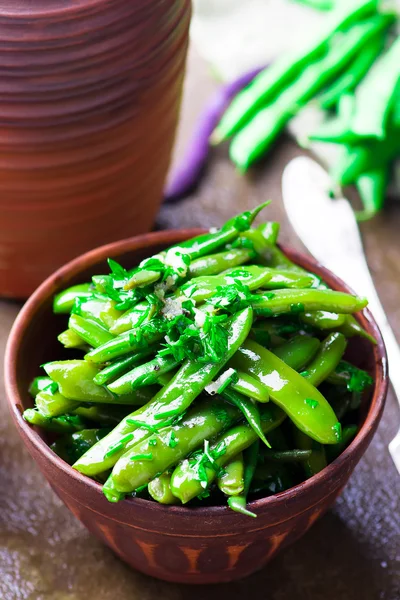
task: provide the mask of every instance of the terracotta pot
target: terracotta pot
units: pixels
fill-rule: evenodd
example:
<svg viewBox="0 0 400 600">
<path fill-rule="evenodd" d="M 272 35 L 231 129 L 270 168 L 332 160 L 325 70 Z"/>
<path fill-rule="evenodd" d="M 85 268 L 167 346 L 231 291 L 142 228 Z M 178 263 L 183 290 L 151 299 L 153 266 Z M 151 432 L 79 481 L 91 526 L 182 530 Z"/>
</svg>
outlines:
<svg viewBox="0 0 400 600">
<path fill-rule="evenodd" d="M 50 273 L 70 259 L 96 246 L 149 230 L 157 213 L 170 160 L 179 111 L 187 48 L 191 0 L 77 0 L 73 2 L 62 0 L 20 0 L 16 2 L 0 0 L 0 251 L 0 296 L 27 297 Z"/>
<path fill-rule="evenodd" d="M 62 288 L 89 279 L 90 275 L 106 270 L 106 257 L 113 257 L 129 268 L 141 259 L 200 231 L 191 230 L 154 233 L 126 240 L 97 249 L 73 261 L 46 280 L 28 301 L 17 318 L 9 338 L 5 362 L 7 395 L 14 421 L 25 444 L 54 490 L 74 514 L 92 533 L 109 546 L 126 562 L 140 571 L 165 580 L 188 583 L 215 583 L 241 578 L 263 567 L 277 552 L 303 535 L 309 528 L 330 506 L 342 490 L 373 437 L 383 411 L 388 385 L 386 354 L 380 332 L 370 313 L 366 310 L 356 318 L 378 340 L 375 347 L 361 339 L 354 339 L 352 351 L 358 364 L 373 375 L 375 383 L 370 399 L 366 399 L 360 432 L 340 457 L 320 473 L 305 482 L 277 495 L 252 502 L 249 507 L 258 515 L 257 519 L 248 519 L 222 506 L 207 508 L 167 507 L 142 499 L 133 499 L 114 504 L 107 503 L 99 484 L 75 471 L 51 451 L 47 445 L 43 433 L 32 428 L 21 417 L 22 410 L 33 405 L 27 391 L 31 378 L 37 374 L 39 365 L 58 356 L 60 351 L 55 335 L 65 327 L 65 318 L 53 316 L 51 307 L 53 295 Z M 333 289 L 348 290 L 344 283 L 311 259 L 285 247 L 289 257 L 302 266 L 320 275 Z"/>
</svg>

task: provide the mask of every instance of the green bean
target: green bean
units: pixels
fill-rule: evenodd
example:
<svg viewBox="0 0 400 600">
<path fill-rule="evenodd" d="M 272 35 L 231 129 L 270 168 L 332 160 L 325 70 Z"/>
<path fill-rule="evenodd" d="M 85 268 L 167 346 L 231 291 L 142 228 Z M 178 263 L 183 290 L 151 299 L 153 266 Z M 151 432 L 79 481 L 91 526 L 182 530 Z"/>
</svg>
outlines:
<svg viewBox="0 0 400 600">
<path fill-rule="evenodd" d="M 156 356 L 153 360 L 138 366 L 107 386 L 112 393 L 119 395 L 128 394 L 133 390 L 157 383 L 159 375 L 170 372 L 180 363 L 172 357 L 166 357 Z"/>
<path fill-rule="evenodd" d="M 342 95 L 352 91 L 365 76 L 377 57 L 381 52 L 384 46 L 384 39 L 380 34 L 376 40 L 372 40 L 354 59 L 345 72 L 332 83 L 327 91 L 323 92 L 319 99 L 320 106 L 325 110 L 333 108 L 337 103 Z"/>
<path fill-rule="evenodd" d="M 153 319 L 147 323 L 144 323 L 142 326 L 122 334 L 114 338 L 110 341 L 94 349 L 85 356 L 85 360 L 96 363 L 105 363 L 125 355 L 139 352 L 161 340 L 165 332 L 165 323 L 159 319 Z"/>
<path fill-rule="evenodd" d="M 113 340 L 114 336 L 106 329 L 94 321 L 82 317 L 76 314 L 71 314 L 68 324 L 69 329 L 75 333 L 88 344 L 94 348 L 96 348 Z"/>
<path fill-rule="evenodd" d="M 224 467 L 224 472 L 217 479 L 217 485 L 221 492 L 228 496 L 236 496 L 240 494 L 244 491 L 244 464 L 243 453 L 241 452 L 229 461 Z"/>
<path fill-rule="evenodd" d="M 133 366 L 142 360 L 155 352 L 155 348 L 149 347 L 141 351 L 127 356 L 113 362 L 99 372 L 94 378 L 94 382 L 98 385 L 104 385 L 122 375 Z"/>
<path fill-rule="evenodd" d="M 127 417 L 105 438 L 83 456 L 73 467 L 89 476 L 95 475 L 112 467 L 123 453 L 141 440 L 149 436 L 151 431 L 158 427 L 162 426 L 165 419 L 177 416 L 185 411 L 202 391 L 215 377 L 244 341 L 249 333 L 252 322 L 252 309 L 245 309 L 232 318 L 228 332 L 228 342 L 227 353 L 219 363 L 213 364 L 200 364 L 194 361 L 187 360 L 168 384 L 155 395 L 152 401 Z M 118 450 L 111 455 L 108 454 L 110 448 L 117 448 L 121 440 L 133 434 L 132 438 Z"/>
<path fill-rule="evenodd" d="M 246 508 L 247 504 L 247 496 L 253 479 L 257 464 L 259 451 L 259 442 L 257 441 L 250 446 L 244 453 L 244 460 L 245 464 L 244 473 L 244 490 L 240 495 L 234 496 L 230 496 L 228 499 L 228 506 L 234 511 L 250 517 L 256 518 L 258 516 Z"/>
<path fill-rule="evenodd" d="M 396 89 L 399 79 L 400 49 L 400 39 L 398 36 L 390 48 L 377 60 L 363 81 L 358 87 L 356 91 L 356 108 L 351 129 L 356 134 L 360 136 L 372 136 L 380 139 L 384 139 L 386 135 L 386 125 L 392 103 L 395 97 Z"/>
<path fill-rule="evenodd" d="M 377 15 L 366 21 L 356 24 L 345 34 L 340 37 L 339 43 L 332 42 L 329 52 L 317 62 L 307 66 L 297 80 L 279 96 L 279 101 L 268 105 L 259 111 L 255 117 L 235 136 L 230 148 L 230 156 L 235 165 L 241 170 L 245 170 L 264 152 L 269 148 L 288 121 L 303 107 L 307 104 L 309 100 L 337 75 L 371 38 L 376 36 L 380 31 L 387 28 L 393 21 L 393 15 Z"/>
<path fill-rule="evenodd" d="M 237 381 L 231 383 L 232 389 L 238 392 L 243 395 L 259 402 L 264 403 L 269 401 L 269 395 L 265 387 L 260 384 L 260 382 L 246 373 L 239 371 L 237 373 Z"/>
<path fill-rule="evenodd" d="M 78 408 L 80 404 L 79 402 L 65 398 L 61 393 L 57 391 L 53 393 L 49 391 L 42 390 L 36 397 L 35 404 L 40 413 L 46 417 L 57 417 L 72 412 Z"/>
<path fill-rule="evenodd" d="M 277 290 L 272 294 L 259 294 L 257 298 L 252 301 L 252 305 L 256 313 L 267 317 L 287 313 L 298 314 L 307 311 L 312 311 L 325 310 L 329 312 L 348 313 L 354 313 L 363 309 L 368 303 L 366 299 L 350 295 L 343 292 L 338 292 L 330 290 L 304 289 L 299 290 L 291 289 L 285 289 L 283 290 Z"/>
<path fill-rule="evenodd" d="M 254 265 L 251 266 L 246 266 L 236 269 L 231 269 L 218 276 L 209 276 L 199 277 L 192 279 L 180 289 L 183 294 L 197 303 L 203 302 L 212 296 L 217 290 L 218 286 L 224 286 L 234 284 L 237 280 L 246 285 L 251 290 L 255 290 L 265 285 L 272 277 L 270 270 Z"/>
<path fill-rule="evenodd" d="M 76 314 L 85 319 L 98 323 L 100 326 L 109 330 L 121 316 L 121 312 L 115 308 L 116 302 L 110 299 L 106 296 L 93 296 L 79 300 L 79 302 L 75 304 L 72 310 L 72 314 Z"/>
<path fill-rule="evenodd" d="M 150 482 L 154 477 L 172 467 L 183 458 L 196 449 L 207 439 L 215 436 L 239 419 L 240 413 L 237 409 L 216 399 L 212 401 L 206 400 L 193 408 L 178 425 L 164 428 L 157 433 L 135 445 L 119 458 L 112 472 L 112 478 L 116 490 L 125 493 L 133 491 Z"/>
<path fill-rule="evenodd" d="M 55 418 L 47 418 L 36 410 L 31 408 L 24 411 L 23 416 L 24 420 L 31 424 L 31 425 L 39 427 L 47 431 L 57 433 L 69 433 L 85 429 L 86 425 L 84 421 L 77 415 L 66 415 Z"/>
<path fill-rule="evenodd" d="M 150 482 L 148 486 L 148 491 L 150 495 L 153 499 L 159 503 L 167 505 L 174 505 L 179 504 L 179 500 L 173 495 L 170 487 L 171 475 L 170 473 L 164 473 L 157 477 Z"/>
<path fill-rule="evenodd" d="M 54 313 L 61 314 L 69 314 L 73 308 L 76 298 L 81 298 L 90 297 L 92 294 L 92 287 L 90 283 L 81 284 L 75 285 L 59 293 L 54 297 L 53 304 L 53 309 Z"/>
<path fill-rule="evenodd" d="M 271 278 L 261 286 L 265 289 L 298 288 L 296 289 L 310 288 L 315 285 L 315 277 L 311 274 L 302 274 L 292 271 L 294 270 L 271 269 Z"/>
<path fill-rule="evenodd" d="M 318 339 L 302 335 L 300 335 L 293 338 L 284 344 L 274 349 L 274 354 L 293 369 L 297 371 L 306 366 L 314 357 L 320 347 L 320 343 Z"/>
<path fill-rule="evenodd" d="M 195 457 L 183 460 L 174 470 L 171 480 L 171 489 L 173 494 L 185 504 L 203 492 L 216 478 L 220 469 L 239 453 L 248 448 L 259 438 L 250 425 L 246 423 L 237 425 L 218 437 L 210 447 L 208 454 L 214 460 L 211 464 L 204 451 Z M 284 413 L 277 407 L 269 404 L 260 406 L 264 435 L 281 424 L 285 417 Z"/>
<path fill-rule="evenodd" d="M 313 312 L 307 312 L 300 315 L 301 321 L 306 324 L 321 330 L 332 329 L 337 329 L 345 324 L 347 317 L 346 315 L 333 312 L 323 311 L 315 311 Z"/>
<path fill-rule="evenodd" d="M 342 358 L 346 348 L 346 339 L 340 332 L 335 332 L 328 335 L 322 343 L 318 352 L 312 362 L 307 365 L 307 372 L 304 376 L 311 384 L 317 387 L 328 378 L 330 374 L 334 372 Z"/>
<path fill-rule="evenodd" d="M 202 257 L 195 260 L 189 265 L 189 276 L 195 278 L 201 276 L 217 275 L 227 270 L 241 265 L 246 263 L 250 260 L 255 257 L 255 253 L 250 249 L 242 248 L 238 248 Z"/>
<path fill-rule="evenodd" d="M 246 340 L 234 357 L 231 363 L 232 367 L 249 373 L 260 380 L 268 389 L 271 400 L 280 406 L 299 429 L 317 441 L 324 444 L 336 444 L 340 439 L 340 426 L 332 409 L 322 394 L 298 373 L 276 356 L 256 343 L 250 340 Z"/>
<path fill-rule="evenodd" d="M 147 388 L 140 390 L 135 390 L 125 395 L 117 397 L 105 388 L 94 383 L 94 377 L 98 374 L 99 370 L 97 366 L 82 360 L 71 360 L 67 361 L 54 361 L 43 366 L 49 377 L 58 384 L 60 393 L 68 399 L 83 402 L 96 402 L 110 404 L 126 404 L 133 405 L 137 404 L 142 405 L 144 400 L 149 401 L 155 392 L 154 388 Z"/>
<path fill-rule="evenodd" d="M 305 47 L 294 53 L 289 54 L 276 61 L 264 71 L 262 71 L 244 91 L 237 95 L 224 115 L 213 135 L 213 142 L 218 143 L 226 139 L 241 128 L 258 110 L 261 106 L 265 106 L 273 101 L 282 90 L 315 59 L 325 53 L 329 42 L 336 32 L 347 27 L 361 18 L 376 11 L 376 0 L 358 0 L 351 3 L 350 7 L 344 6 L 334 14 L 317 38 L 310 40 Z"/>
<path fill-rule="evenodd" d="M 50 386 L 53 386 L 58 389 L 58 386 L 48 377 L 40 376 L 34 378 L 31 383 L 29 389 L 29 393 L 34 399 L 38 393 L 44 390 Z"/>
</svg>

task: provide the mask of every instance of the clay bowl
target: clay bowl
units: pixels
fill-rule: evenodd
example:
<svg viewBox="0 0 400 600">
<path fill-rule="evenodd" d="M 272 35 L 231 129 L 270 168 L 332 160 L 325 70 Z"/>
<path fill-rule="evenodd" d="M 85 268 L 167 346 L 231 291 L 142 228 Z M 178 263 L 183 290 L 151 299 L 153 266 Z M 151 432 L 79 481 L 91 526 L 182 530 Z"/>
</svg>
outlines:
<svg viewBox="0 0 400 600">
<path fill-rule="evenodd" d="M 276 553 L 302 536 L 320 516 L 324 514 L 341 492 L 356 465 L 369 445 L 382 415 L 388 385 L 387 362 L 385 348 L 378 328 L 371 314 L 366 310 L 356 318 L 378 341 L 375 347 L 360 339 L 353 340 L 351 351 L 358 364 L 373 375 L 375 383 L 370 399 L 366 399 L 361 428 L 356 438 L 340 457 L 319 474 L 285 492 L 252 502 L 250 507 L 259 517 L 253 520 L 234 513 L 222 506 L 201 508 L 167 507 L 142 499 L 130 499 L 117 504 L 109 504 L 102 494 L 100 485 L 75 471 L 50 450 L 42 433 L 28 425 L 21 417 L 23 409 L 33 406 L 27 391 L 29 382 L 38 372 L 39 365 L 60 356 L 60 349 L 55 337 L 65 325 L 65 318 L 52 315 L 52 297 L 58 291 L 70 285 L 88 280 L 91 275 L 107 271 L 106 258 L 113 257 L 127 267 L 168 246 L 199 233 L 198 229 L 147 234 L 107 245 L 85 254 L 66 265 L 45 281 L 30 298 L 20 313 L 10 334 L 5 361 L 7 395 L 13 418 L 24 443 L 53 489 L 78 519 L 95 535 L 131 566 L 145 573 L 164 580 L 188 583 L 209 583 L 224 582 L 244 577 L 263 567 Z M 283 248 L 289 257 L 300 265 L 318 274 L 334 289 L 349 291 L 344 283 L 313 260 L 288 248 Z"/>
</svg>

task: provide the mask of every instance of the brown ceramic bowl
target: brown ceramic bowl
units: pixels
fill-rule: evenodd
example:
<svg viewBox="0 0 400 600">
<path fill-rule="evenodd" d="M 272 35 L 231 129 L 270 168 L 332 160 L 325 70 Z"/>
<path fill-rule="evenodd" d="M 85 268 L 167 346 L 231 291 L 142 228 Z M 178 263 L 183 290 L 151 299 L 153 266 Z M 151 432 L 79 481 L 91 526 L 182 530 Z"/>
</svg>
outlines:
<svg viewBox="0 0 400 600">
<path fill-rule="evenodd" d="M 317 475 L 285 492 L 252 502 L 250 507 L 259 517 L 253 520 L 237 514 L 222 506 L 202 508 L 168 507 L 142 499 L 130 499 L 117 504 L 110 504 L 103 495 L 99 484 L 75 471 L 50 450 L 42 433 L 28 425 L 21 416 L 23 410 L 33 405 L 27 391 L 31 378 L 37 374 L 39 365 L 61 355 L 56 336 L 66 324 L 64 318 L 52 314 L 52 297 L 62 288 L 88 280 L 91 275 L 106 271 L 106 257 L 113 257 L 126 266 L 132 266 L 141 259 L 177 242 L 199 233 L 199 229 L 155 233 L 132 238 L 98 248 L 69 263 L 45 281 L 28 301 L 18 316 L 10 335 L 5 358 L 6 386 L 11 412 L 24 443 L 54 490 L 79 520 L 95 535 L 131 566 L 145 573 L 165 580 L 188 583 L 206 583 L 225 582 L 246 576 L 261 568 L 280 550 L 301 537 L 332 504 L 346 484 L 353 470 L 371 441 L 382 414 L 388 385 L 387 362 L 384 345 L 377 325 L 369 312 L 365 311 L 356 318 L 378 341 L 375 347 L 361 339 L 353 340 L 351 351 L 358 364 L 373 375 L 375 383 L 371 398 L 366 400 L 360 431 L 355 439 L 339 458 Z M 289 257 L 300 265 L 318 274 L 334 289 L 348 290 L 345 284 L 310 258 L 284 248 Z"/>
</svg>

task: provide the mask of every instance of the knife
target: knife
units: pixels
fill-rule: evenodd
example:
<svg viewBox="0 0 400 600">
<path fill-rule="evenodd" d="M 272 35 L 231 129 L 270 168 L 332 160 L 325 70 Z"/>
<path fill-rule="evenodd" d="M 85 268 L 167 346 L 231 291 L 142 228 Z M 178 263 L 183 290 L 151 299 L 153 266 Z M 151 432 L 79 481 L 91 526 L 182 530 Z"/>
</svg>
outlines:
<svg viewBox="0 0 400 600">
<path fill-rule="evenodd" d="M 299 157 L 292 160 L 285 168 L 282 180 L 282 187 L 284 204 L 291 225 L 303 243 L 313 256 L 323 265 L 328 268 L 350 285 L 359 295 L 366 296 L 369 301 L 369 307 L 380 329 L 386 346 L 389 364 L 394 366 L 390 375 L 392 386 L 400 405 L 400 350 L 399 345 L 390 326 L 374 285 L 367 263 L 358 226 L 350 204 L 345 198 L 331 199 L 332 181 L 327 173 L 318 163 L 307 157 Z M 389 445 L 389 451 L 400 474 L 400 428 L 398 433 Z"/>
</svg>

